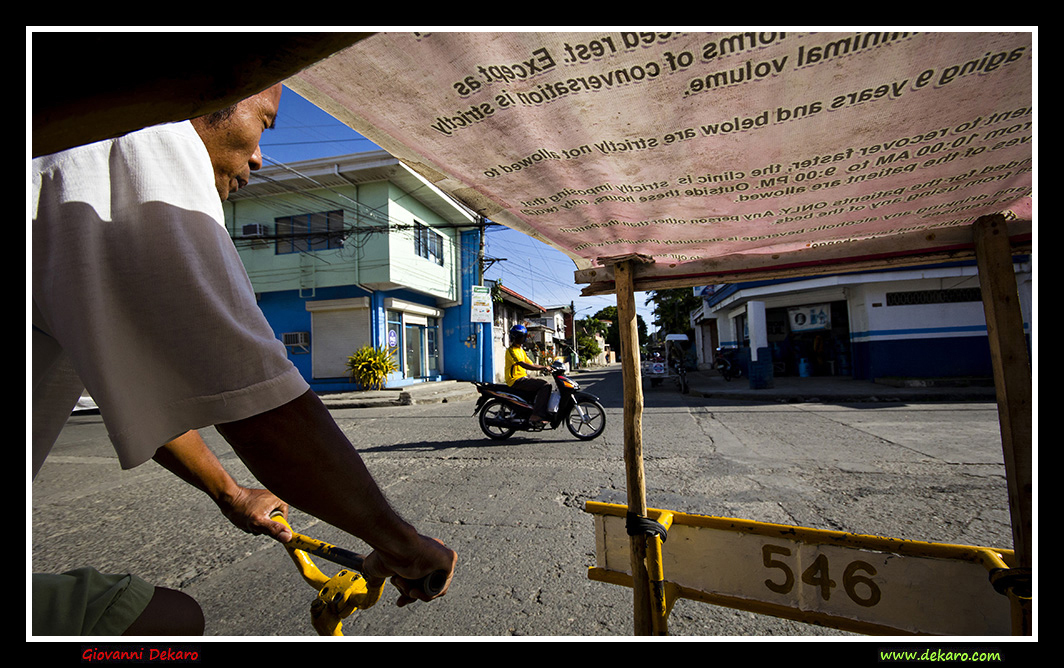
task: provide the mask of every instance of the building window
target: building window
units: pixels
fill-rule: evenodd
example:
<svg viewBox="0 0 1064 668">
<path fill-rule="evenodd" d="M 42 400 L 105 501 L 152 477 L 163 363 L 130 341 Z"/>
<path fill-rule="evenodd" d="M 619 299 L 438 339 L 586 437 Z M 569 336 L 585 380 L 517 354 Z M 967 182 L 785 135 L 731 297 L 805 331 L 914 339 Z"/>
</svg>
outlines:
<svg viewBox="0 0 1064 668">
<path fill-rule="evenodd" d="M 295 215 L 275 219 L 276 247 L 276 254 L 284 254 L 342 248 L 344 235 L 343 224 L 343 210 Z"/>
<path fill-rule="evenodd" d="M 443 237 L 438 233 L 429 227 L 420 223 L 415 223 L 415 253 L 419 256 L 433 261 L 440 266 L 444 266 L 443 247 Z"/>
</svg>

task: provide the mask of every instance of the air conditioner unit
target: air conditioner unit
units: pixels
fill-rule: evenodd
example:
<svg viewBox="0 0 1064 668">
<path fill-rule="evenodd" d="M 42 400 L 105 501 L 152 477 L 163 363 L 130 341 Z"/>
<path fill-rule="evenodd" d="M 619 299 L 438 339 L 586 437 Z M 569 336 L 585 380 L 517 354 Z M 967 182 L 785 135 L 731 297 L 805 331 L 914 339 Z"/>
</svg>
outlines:
<svg viewBox="0 0 1064 668">
<path fill-rule="evenodd" d="M 242 226 L 242 236 L 248 238 L 265 237 L 267 233 L 266 226 L 260 223 L 254 223 L 252 224 L 246 224 Z"/>
<path fill-rule="evenodd" d="M 289 332 L 282 334 L 282 341 L 285 346 L 298 346 L 303 347 L 309 345 L 310 332 Z"/>
</svg>

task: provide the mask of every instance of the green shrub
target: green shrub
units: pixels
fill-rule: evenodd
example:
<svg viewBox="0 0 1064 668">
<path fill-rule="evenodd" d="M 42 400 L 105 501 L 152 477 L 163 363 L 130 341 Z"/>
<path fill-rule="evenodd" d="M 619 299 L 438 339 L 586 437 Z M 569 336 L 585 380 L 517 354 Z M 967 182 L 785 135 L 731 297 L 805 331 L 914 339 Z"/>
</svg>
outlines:
<svg viewBox="0 0 1064 668">
<path fill-rule="evenodd" d="M 383 387 L 389 374 L 398 370 L 398 365 L 395 359 L 396 347 L 386 347 L 376 348 L 368 345 L 363 347 L 347 358 L 347 374 L 365 390 L 378 390 Z"/>
</svg>

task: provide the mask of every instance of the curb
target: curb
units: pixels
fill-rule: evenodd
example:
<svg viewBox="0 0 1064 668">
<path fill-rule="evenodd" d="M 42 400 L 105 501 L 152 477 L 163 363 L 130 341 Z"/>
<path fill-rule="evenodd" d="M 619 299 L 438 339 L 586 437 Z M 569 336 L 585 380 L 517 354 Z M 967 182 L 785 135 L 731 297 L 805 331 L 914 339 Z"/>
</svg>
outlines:
<svg viewBox="0 0 1064 668">
<path fill-rule="evenodd" d="M 992 382 L 985 379 L 880 379 L 873 381 L 840 380 L 835 388 L 830 380 L 808 388 L 784 378 L 792 387 L 749 388 L 749 379 L 741 378 L 720 387 L 710 387 L 724 381 L 712 373 L 697 372 L 689 374 L 689 396 L 708 399 L 776 403 L 888 403 L 996 401 L 996 392 Z M 450 380 L 417 384 L 398 388 L 373 391 L 330 393 L 318 395 L 328 408 L 374 408 L 473 400 L 479 395 L 471 382 Z"/>
<path fill-rule="evenodd" d="M 418 404 L 441 403 L 473 399 L 477 396 L 476 388 L 466 381 L 437 381 L 398 388 L 373 391 L 363 391 L 322 394 L 318 396 L 328 408 L 356 408 L 393 407 Z"/>
</svg>

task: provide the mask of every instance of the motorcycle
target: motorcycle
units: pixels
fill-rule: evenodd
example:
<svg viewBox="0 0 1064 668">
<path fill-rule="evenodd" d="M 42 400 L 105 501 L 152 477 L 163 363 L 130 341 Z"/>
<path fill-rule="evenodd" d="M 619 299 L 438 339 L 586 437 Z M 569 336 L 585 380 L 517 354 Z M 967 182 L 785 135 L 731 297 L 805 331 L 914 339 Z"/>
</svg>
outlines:
<svg viewBox="0 0 1064 668">
<path fill-rule="evenodd" d="M 547 421 L 542 428 L 530 425 L 533 399 L 517 392 L 507 385 L 481 382 L 473 382 L 480 394 L 473 415 L 478 416 L 480 428 L 490 438 L 497 440 L 507 439 L 517 431 L 540 431 L 545 428 L 558 429 L 563 422 L 571 434 L 580 440 L 591 440 L 601 435 L 605 427 L 605 410 L 596 396 L 580 390 L 580 385 L 565 375 L 564 365 L 557 361 L 551 364 L 551 372 L 556 384 L 549 401 Z"/>
<path fill-rule="evenodd" d="M 742 374 L 742 370 L 735 357 L 738 351 L 734 348 L 726 348 L 720 347 L 716 349 L 714 361 L 715 366 L 721 374 L 725 381 L 729 381 L 733 378 L 739 378 Z"/>
</svg>

